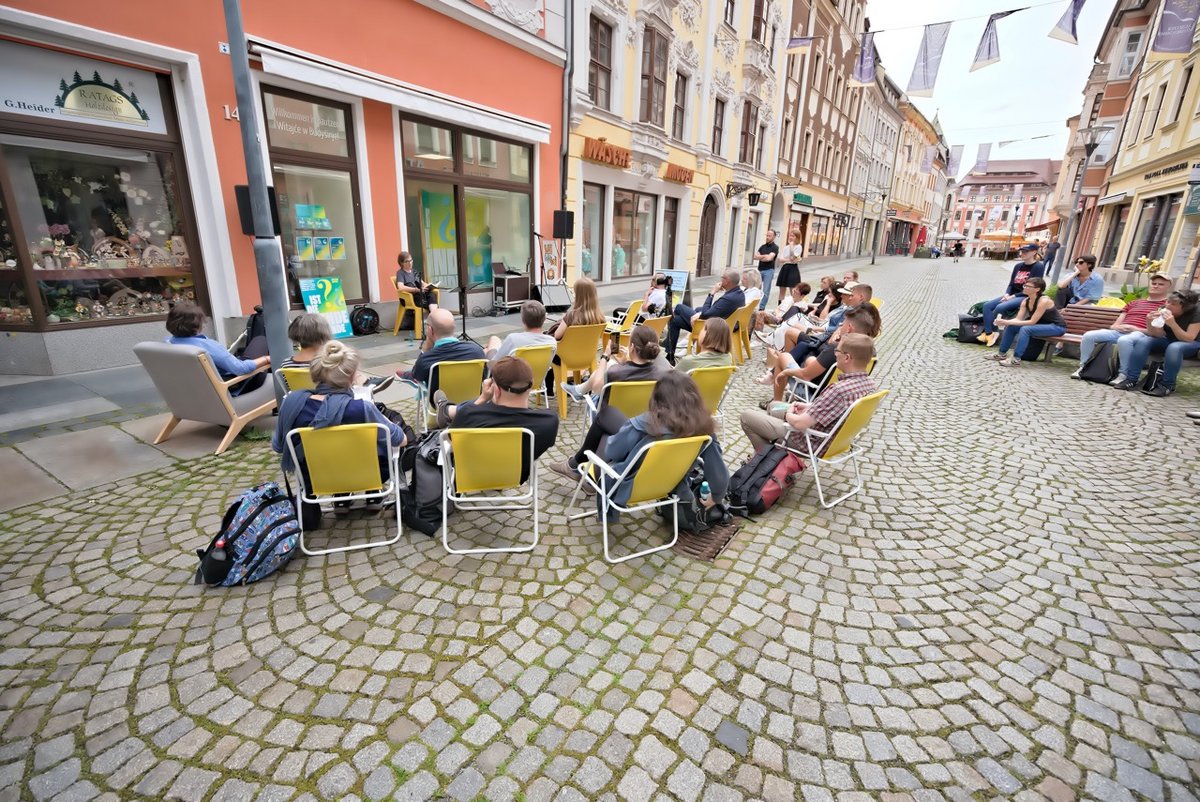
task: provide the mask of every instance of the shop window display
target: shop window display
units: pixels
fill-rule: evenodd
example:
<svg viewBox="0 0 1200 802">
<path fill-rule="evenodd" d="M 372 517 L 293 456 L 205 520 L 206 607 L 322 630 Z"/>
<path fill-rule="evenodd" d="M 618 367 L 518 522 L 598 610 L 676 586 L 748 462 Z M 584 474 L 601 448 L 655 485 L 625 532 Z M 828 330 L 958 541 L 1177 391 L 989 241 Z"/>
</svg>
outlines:
<svg viewBox="0 0 1200 802">
<path fill-rule="evenodd" d="M 602 279 L 603 259 L 602 244 L 605 240 L 604 233 L 604 187 L 596 184 L 585 183 L 583 190 L 583 207 L 581 269 L 584 274 L 596 280 Z"/>
<path fill-rule="evenodd" d="M 657 202 L 657 197 L 622 189 L 613 189 L 613 231 L 612 278 L 619 278 L 624 276 L 649 275 L 653 268 L 654 243 Z"/>
<path fill-rule="evenodd" d="M 171 298 L 195 296 L 188 242 L 180 217 L 175 159 L 169 153 L 5 135 L 0 140 L 16 202 L 10 212 L 25 241 L 37 292 L 41 297 L 48 325 L 117 319 L 164 314 Z M 2 302 L 15 311 L 29 305 L 16 302 L 21 285 L 11 280 L 0 287 L 8 296 Z M 19 259 L 15 254 L 4 258 L 5 263 Z"/>
<path fill-rule="evenodd" d="M 0 200 L 0 324 L 24 326 L 33 324 L 32 313 L 19 271 L 18 254 L 7 212 Z"/>
</svg>

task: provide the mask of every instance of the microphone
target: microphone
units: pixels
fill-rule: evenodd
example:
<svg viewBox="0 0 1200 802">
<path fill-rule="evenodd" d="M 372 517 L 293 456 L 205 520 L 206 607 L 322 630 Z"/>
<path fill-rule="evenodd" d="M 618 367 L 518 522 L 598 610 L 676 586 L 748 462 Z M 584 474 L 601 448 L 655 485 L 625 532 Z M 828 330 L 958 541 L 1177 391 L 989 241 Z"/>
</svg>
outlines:
<svg viewBox="0 0 1200 802">
<path fill-rule="evenodd" d="M 531 230 L 533 235 L 539 239 L 544 239 L 543 235 L 540 234 L 540 233 L 535 230 Z"/>
</svg>

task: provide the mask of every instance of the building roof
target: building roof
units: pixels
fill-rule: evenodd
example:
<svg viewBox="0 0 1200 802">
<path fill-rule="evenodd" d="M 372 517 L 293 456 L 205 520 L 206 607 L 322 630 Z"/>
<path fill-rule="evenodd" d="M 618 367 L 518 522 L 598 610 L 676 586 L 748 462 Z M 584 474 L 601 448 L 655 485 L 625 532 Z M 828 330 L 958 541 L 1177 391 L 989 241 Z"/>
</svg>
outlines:
<svg viewBox="0 0 1200 802">
<path fill-rule="evenodd" d="M 970 173 L 959 182 L 960 187 L 1005 183 L 1043 183 L 1052 186 L 1056 184 L 1062 161 L 1054 159 L 1026 159 L 1022 160 L 989 160 L 987 172 L 982 174 Z"/>
</svg>

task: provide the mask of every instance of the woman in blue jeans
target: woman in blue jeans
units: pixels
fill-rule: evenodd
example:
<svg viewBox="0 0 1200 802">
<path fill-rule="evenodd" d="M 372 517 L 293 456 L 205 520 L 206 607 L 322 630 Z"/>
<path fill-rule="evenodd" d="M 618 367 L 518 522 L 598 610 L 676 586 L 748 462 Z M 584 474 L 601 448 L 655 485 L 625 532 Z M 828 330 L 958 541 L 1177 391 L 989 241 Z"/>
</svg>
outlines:
<svg viewBox="0 0 1200 802">
<path fill-rule="evenodd" d="M 1147 332 L 1129 336 L 1134 338 L 1127 359 L 1123 352 L 1119 375 L 1111 384 L 1119 389 L 1128 390 L 1135 388 L 1143 368 L 1152 354 L 1163 354 L 1163 373 L 1159 384 L 1147 394 L 1162 397 L 1172 393 L 1184 358 L 1200 353 L 1200 297 L 1194 291 L 1176 291 L 1169 295 L 1162 310 L 1148 319 Z"/>
<path fill-rule="evenodd" d="M 989 354 L 984 358 L 996 360 L 1003 366 L 1015 367 L 1021 365 L 1021 355 L 1025 353 L 1031 339 L 1060 336 L 1066 332 L 1065 322 L 1051 299 L 1045 295 L 1046 281 L 1040 277 L 1032 277 L 1026 280 L 1022 288 L 1023 299 L 1014 319 L 995 321 L 1003 330 L 997 354 Z"/>
</svg>

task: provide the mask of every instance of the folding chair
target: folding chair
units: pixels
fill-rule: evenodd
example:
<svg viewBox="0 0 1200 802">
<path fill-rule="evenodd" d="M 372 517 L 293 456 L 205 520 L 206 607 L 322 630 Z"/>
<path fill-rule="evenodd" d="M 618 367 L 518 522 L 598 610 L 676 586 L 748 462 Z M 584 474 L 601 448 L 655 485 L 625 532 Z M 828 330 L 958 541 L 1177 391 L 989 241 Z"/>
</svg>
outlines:
<svg viewBox="0 0 1200 802">
<path fill-rule="evenodd" d="M 661 340 L 668 324 L 670 320 L 670 316 L 665 315 L 657 317 L 645 319 L 642 324 L 654 330 L 659 340 Z M 618 344 L 620 348 L 628 348 L 632 329 L 618 334 Z"/>
<path fill-rule="evenodd" d="M 631 331 L 642 307 L 642 300 L 638 299 L 630 303 L 628 308 L 624 313 L 608 318 L 607 329 L 608 333 L 626 333 Z"/>
<path fill-rule="evenodd" d="M 735 365 L 742 365 L 750 357 L 750 332 L 752 317 L 757 308 L 757 301 L 752 301 L 736 311 L 728 320 L 732 336 L 732 349 Z"/>
<path fill-rule="evenodd" d="M 393 336 L 398 336 L 405 313 L 411 311 L 414 316 L 412 335 L 413 340 L 417 340 L 417 333 L 423 331 L 423 315 L 425 310 L 414 302 L 413 294 L 399 291 L 399 286 L 394 276 L 390 279 L 398 296 L 398 306 Z M 434 291 L 435 303 L 440 303 L 440 290 L 435 287 Z"/>
<path fill-rule="evenodd" d="M 351 551 L 396 543 L 403 533 L 401 524 L 399 449 L 388 446 L 389 477 L 381 477 L 377 451 L 380 436 L 388 443 L 389 429 L 381 423 L 342 424 L 320 429 L 308 427 L 293 429 L 287 433 L 286 441 L 295 469 L 299 501 L 313 504 L 362 500 L 394 501 L 397 530 L 392 538 L 345 546 L 313 550 L 306 545 L 302 514 L 298 516 L 300 523 L 300 547 L 305 554 L 318 555 Z M 307 468 L 308 481 L 304 480 Z"/>
<path fill-rule="evenodd" d="M 827 433 L 811 429 L 805 431 L 798 447 L 789 445 L 789 437 L 782 438 L 781 445 L 801 458 L 811 468 L 821 504 L 828 509 L 840 503 L 861 491 L 863 482 L 857 461 L 862 449 L 855 447 L 855 440 L 865 428 L 889 390 L 882 390 L 855 401 Z M 831 501 L 826 501 L 821 482 L 821 468 L 827 472 L 848 462 L 853 466 L 855 478 L 852 488 L 846 493 Z"/>
<path fill-rule="evenodd" d="M 577 466 L 581 477 L 568 506 L 573 506 L 585 481 L 597 492 L 602 527 L 604 556 L 609 563 L 618 563 L 671 548 L 678 541 L 678 499 L 672 491 L 688 474 L 702 451 L 712 440 L 708 435 L 662 440 L 646 444 L 636 453 L 623 472 L 618 473 L 595 453 L 586 450 L 587 461 Z M 608 518 L 609 511 L 625 513 L 668 506 L 672 506 L 673 534 L 671 542 L 616 558 L 612 558 Z M 627 479 L 632 481 L 630 496 L 622 505 L 612 499 Z M 569 516 L 571 521 L 597 514 L 594 510 Z"/>
<path fill-rule="evenodd" d="M 875 306 L 877 310 L 881 308 L 884 303 L 884 301 L 880 298 L 873 296 L 869 301 Z"/>
<path fill-rule="evenodd" d="M 409 381 L 417 389 L 418 426 L 422 432 L 436 427 L 436 410 L 430 407 L 433 394 L 438 389 L 444 390 L 452 405 L 479 398 L 487 364 L 486 360 L 443 361 L 436 363 L 431 367 L 428 385 Z"/>
<path fill-rule="evenodd" d="M 306 367 L 288 367 L 275 370 L 274 374 L 285 394 L 293 390 L 310 389 L 315 389 L 316 385 L 312 379 L 310 370 Z"/>
<path fill-rule="evenodd" d="M 693 326 L 688 338 L 685 354 L 689 355 L 692 354 L 694 349 L 696 353 L 699 353 L 699 344 L 703 334 L 705 320 L 699 318 Z"/>
<path fill-rule="evenodd" d="M 540 396 L 549 407 L 547 392 L 545 384 L 545 377 L 549 373 L 556 347 L 548 344 L 540 346 L 526 346 L 515 349 L 512 353 L 514 357 L 525 362 L 530 366 L 534 379 L 534 388 L 531 392 L 531 396 L 536 397 Z"/>
<path fill-rule="evenodd" d="M 596 371 L 597 354 L 606 324 L 601 323 L 592 325 L 568 326 L 557 347 L 558 363 L 553 365 L 553 373 L 560 419 L 565 419 L 567 415 L 567 394 L 560 389 L 568 373 L 572 375 L 576 383 L 580 383 L 583 371 Z"/>
<path fill-rule="evenodd" d="M 811 404 L 824 389 L 840 380 L 841 376 L 840 370 L 836 365 L 828 371 L 816 382 L 812 382 L 797 378 L 792 379 L 784 399 L 789 402 L 798 401 Z M 868 375 L 872 374 L 877 362 L 877 357 L 872 357 L 868 364 L 867 371 Z"/>
<path fill-rule="evenodd" d="M 657 382 L 648 380 L 646 381 L 626 381 L 610 382 L 603 385 L 597 393 L 585 396 L 585 403 L 587 407 L 589 425 L 603 406 L 613 407 L 630 419 L 642 414 L 648 410 L 650 397 Z"/>
<path fill-rule="evenodd" d="M 441 444 L 443 471 L 443 546 L 449 554 L 475 554 L 529 552 L 535 548 L 539 540 L 537 467 L 534 457 L 534 436 L 532 430 L 520 428 L 469 429 L 450 428 L 441 433 Z M 449 540 L 448 515 L 450 501 L 462 510 L 504 510 L 531 509 L 533 516 L 533 539 L 526 545 L 499 547 L 456 549 L 451 547 Z M 479 495 L 491 491 L 517 489 L 528 483 L 528 491 L 518 495 L 493 494 Z M 522 448 L 526 451 L 530 475 L 526 481 L 522 476 Z M 512 527 L 512 518 L 504 516 L 506 530 Z"/>
<path fill-rule="evenodd" d="M 710 413 L 718 423 L 723 435 L 723 414 L 720 410 L 721 405 L 726 397 L 731 379 L 737 368 L 733 366 L 714 366 L 692 369 L 688 374 L 697 384 L 706 407 Z"/>
</svg>

